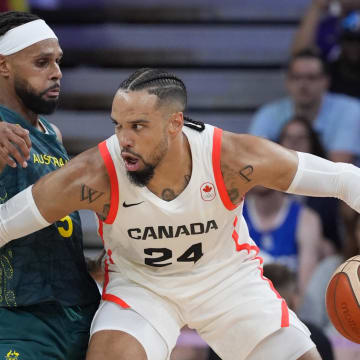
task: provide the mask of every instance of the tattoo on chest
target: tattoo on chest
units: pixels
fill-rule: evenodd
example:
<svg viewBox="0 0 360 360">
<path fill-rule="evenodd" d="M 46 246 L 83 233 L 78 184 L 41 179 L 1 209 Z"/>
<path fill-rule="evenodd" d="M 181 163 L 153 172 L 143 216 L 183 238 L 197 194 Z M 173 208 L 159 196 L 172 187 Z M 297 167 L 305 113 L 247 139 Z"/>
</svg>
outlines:
<svg viewBox="0 0 360 360">
<path fill-rule="evenodd" d="M 176 198 L 177 195 L 175 194 L 174 190 L 167 188 L 165 188 L 162 192 L 161 196 L 163 200 L 168 201 L 170 201 Z"/>
<path fill-rule="evenodd" d="M 81 187 L 81 199 L 79 200 L 83 201 L 88 200 L 88 203 L 91 203 L 95 201 L 104 194 L 104 193 L 91 188 L 84 184 L 82 184 Z"/>
<path fill-rule="evenodd" d="M 240 176 L 247 182 L 250 182 L 251 180 L 251 175 L 253 172 L 253 166 L 249 165 L 247 165 L 239 171 Z"/>
</svg>

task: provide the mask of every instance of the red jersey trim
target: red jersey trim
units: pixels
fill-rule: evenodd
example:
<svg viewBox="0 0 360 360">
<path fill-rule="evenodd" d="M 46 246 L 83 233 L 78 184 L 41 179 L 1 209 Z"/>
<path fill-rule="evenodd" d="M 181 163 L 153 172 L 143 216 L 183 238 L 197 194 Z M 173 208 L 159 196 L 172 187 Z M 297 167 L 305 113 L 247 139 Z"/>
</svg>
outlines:
<svg viewBox="0 0 360 360">
<path fill-rule="evenodd" d="M 125 302 L 125 301 L 118 297 L 112 294 L 106 293 L 106 291 L 109 281 L 109 277 L 108 262 L 106 258 L 105 263 L 105 279 L 102 296 L 102 299 L 107 301 L 111 301 L 121 306 L 121 307 L 126 309 L 131 307 Z"/>
<path fill-rule="evenodd" d="M 111 301 L 118 304 L 119 305 L 124 308 L 130 308 L 130 307 L 125 301 L 118 297 L 112 294 L 106 293 L 107 288 L 109 281 L 109 273 L 108 266 L 109 268 L 108 261 L 106 258 L 105 263 L 105 275 L 103 288 L 102 295 L 102 299 L 107 301 Z M 104 244 L 103 233 L 103 221 L 100 220 L 100 217 L 99 219 L 99 223 L 98 232 Z M 112 253 L 110 249 L 109 248 L 108 253 L 109 259 L 112 264 L 114 262 L 113 261 L 111 257 Z"/>
<path fill-rule="evenodd" d="M 105 164 L 110 180 L 111 197 L 110 204 L 110 210 L 107 218 L 103 221 L 107 224 L 112 224 L 116 217 L 118 211 L 119 199 L 119 195 L 118 180 L 114 164 L 107 146 L 106 141 L 102 141 L 98 146 L 101 155 Z"/>
<path fill-rule="evenodd" d="M 222 129 L 218 128 L 214 128 L 213 140 L 212 161 L 214 176 L 217 188 L 221 199 L 226 209 L 230 210 L 234 210 L 237 206 L 232 203 L 227 192 L 221 171 L 220 164 L 221 151 L 222 135 Z"/>
<path fill-rule="evenodd" d="M 288 308 L 286 302 L 281 296 L 278 292 L 273 285 L 273 284 L 270 279 L 267 279 L 263 274 L 263 268 L 259 266 L 260 274 L 261 278 L 264 280 L 268 282 L 271 289 L 275 294 L 280 301 L 281 299 L 281 327 L 289 327 L 289 313 Z M 259 257 L 254 258 L 259 260 L 261 265 L 263 262 L 263 258 Z"/>
</svg>

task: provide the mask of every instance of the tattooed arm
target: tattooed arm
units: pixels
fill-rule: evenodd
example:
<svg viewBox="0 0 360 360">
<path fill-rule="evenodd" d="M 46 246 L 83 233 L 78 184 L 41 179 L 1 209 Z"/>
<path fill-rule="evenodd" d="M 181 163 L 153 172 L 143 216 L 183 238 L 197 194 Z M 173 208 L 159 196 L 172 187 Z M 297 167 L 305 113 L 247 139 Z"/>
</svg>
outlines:
<svg viewBox="0 0 360 360">
<path fill-rule="evenodd" d="M 254 186 L 259 185 L 276 190 L 285 191 L 287 190 L 295 174 L 297 168 L 298 160 L 296 153 L 268 140 L 262 138 L 244 134 L 237 134 L 224 132 L 222 141 L 221 158 L 221 169 L 226 187 L 230 198 L 235 204 L 241 200 L 242 196 Z"/>
<path fill-rule="evenodd" d="M 101 217 L 105 218 L 109 209 L 110 199 L 110 183 L 104 163 L 97 147 L 95 147 L 77 156 L 60 169 L 47 175 L 39 180 L 33 187 L 32 193 L 36 204 L 43 217 L 50 223 L 51 223 L 76 210 L 83 209 L 88 209 L 97 212 Z"/>
</svg>

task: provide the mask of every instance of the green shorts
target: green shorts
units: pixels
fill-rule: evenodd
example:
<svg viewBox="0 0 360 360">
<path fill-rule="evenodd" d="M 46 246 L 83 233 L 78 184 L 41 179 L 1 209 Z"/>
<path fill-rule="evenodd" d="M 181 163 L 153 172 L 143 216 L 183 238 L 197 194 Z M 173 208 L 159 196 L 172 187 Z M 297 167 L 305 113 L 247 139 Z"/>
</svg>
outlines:
<svg viewBox="0 0 360 360">
<path fill-rule="evenodd" d="M 0 360 L 84 360 L 89 339 L 89 331 L 91 322 L 98 305 L 64 307 L 57 303 L 45 303 L 29 306 L 12 308 L 0 307 Z"/>
</svg>

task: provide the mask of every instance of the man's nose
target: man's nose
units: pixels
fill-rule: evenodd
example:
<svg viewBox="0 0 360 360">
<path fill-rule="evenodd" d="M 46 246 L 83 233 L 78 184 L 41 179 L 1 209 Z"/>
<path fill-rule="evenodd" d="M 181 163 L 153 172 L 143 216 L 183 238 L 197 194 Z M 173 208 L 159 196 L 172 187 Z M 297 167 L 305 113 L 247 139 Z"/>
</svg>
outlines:
<svg viewBox="0 0 360 360">
<path fill-rule="evenodd" d="M 132 137 L 127 130 L 123 130 L 122 129 L 121 134 L 119 134 L 119 140 L 121 149 L 122 148 L 132 147 L 134 144 L 133 138 Z"/>
<path fill-rule="evenodd" d="M 62 73 L 60 67 L 58 63 L 55 63 L 53 69 L 51 76 L 51 80 L 61 80 L 62 78 Z"/>
</svg>

